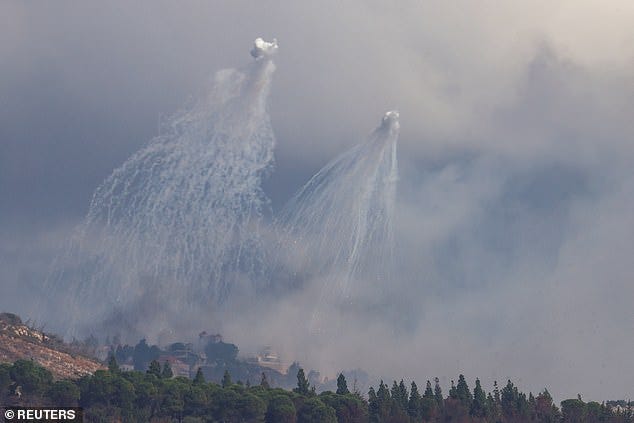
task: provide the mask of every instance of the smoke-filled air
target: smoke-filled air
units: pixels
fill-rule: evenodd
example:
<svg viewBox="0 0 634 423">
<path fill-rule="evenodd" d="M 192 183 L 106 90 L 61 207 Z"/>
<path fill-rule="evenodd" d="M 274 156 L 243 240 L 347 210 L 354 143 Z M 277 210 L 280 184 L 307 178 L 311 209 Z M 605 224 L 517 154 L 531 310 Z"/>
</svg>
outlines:
<svg viewBox="0 0 634 423">
<path fill-rule="evenodd" d="M 143 339 L 166 350 L 174 343 L 189 344 L 204 357 L 207 337 L 237 346 L 234 364 L 275 357 L 278 371 L 299 362 L 317 389 L 332 389 L 340 371 L 365 394 L 380 381 L 416 381 L 420 390 L 437 376 L 445 393 L 462 373 L 472 389 L 476 376 L 488 392 L 510 379 L 523 391 L 537 394 L 546 387 L 555 399 L 578 398 L 600 401 L 632 397 L 634 364 L 632 256 L 634 252 L 634 1 L 494 2 L 406 0 L 396 5 L 362 0 L 310 2 L 282 0 L 257 6 L 246 0 L 203 2 L 59 2 L 0 2 L 0 312 L 15 313 L 34 327 L 78 343 L 136 345 Z M 246 374 L 230 368 L 234 380 L 248 381 Z M 251 368 L 248 379 L 254 385 L 261 374 Z"/>
</svg>

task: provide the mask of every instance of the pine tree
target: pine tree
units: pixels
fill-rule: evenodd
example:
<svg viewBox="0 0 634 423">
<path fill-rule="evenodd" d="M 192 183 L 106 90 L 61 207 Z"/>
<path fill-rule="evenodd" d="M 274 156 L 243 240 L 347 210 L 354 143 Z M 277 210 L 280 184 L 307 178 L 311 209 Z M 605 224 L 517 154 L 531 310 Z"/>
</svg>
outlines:
<svg viewBox="0 0 634 423">
<path fill-rule="evenodd" d="M 345 395 L 350 393 L 347 386 L 347 382 L 344 375 L 340 373 L 337 379 L 337 388 L 336 393 L 339 395 Z"/>
<path fill-rule="evenodd" d="M 399 400 L 403 409 L 403 410 L 407 410 L 409 394 L 404 382 L 402 378 L 401 380 L 398 387 L 399 393 Z"/>
<path fill-rule="evenodd" d="M 298 383 L 297 388 L 294 389 L 294 391 L 302 395 L 308 395 L 310 391 L 310 386 L 308 381 L 302 368 L 299 368 L 297 375 L 297 379 Z"/>
<path fill-rule="evenodd" d="M 529 409 L 534 410 L 536 405 L 536 400 L 531 390 L 529 393 L 528 401 Z"/>
<path fill-rule="evenodd" d="M 393 383 L 391 391 L 392 400 L 393 400 L 395 404 L 401 411 L 406 412 L 408 404 L 408 393 L 403 381 L 402 379 L 399 385 L 395 380 Z"/>
<path fill-rule="evenodd" d="M 473 400 L 471 404 L 470 411 L 470 415 L 474 417 L 485 417 L 487 414 L 487 402 L 486 395 L 481 386 L 479 379 L 476 379 L 476 383 L 473 394 Z"/>
<path fill-rule="evenodd" d="M 170 362 L 165 361 L 162 371 L 161 376 L 161 378 L 165 379 L 169 379 L 173 377 L 173 372 L 169 363 Z"/>
<path fill-rule="evenodd" d="M 502 411 L 507 418 L 513 418 L 517 412 L 518 396 L 518 390 L 509 379 L 506 386 L 500 391 L 501 397 L 501 407 Z"/>
<path fill-rule="evenodd" d="M 193 383 L 195 385 L 201 385 L 205 383 L 205 378 L 203 373 L 201 367 L 198 367 Z"/>
<path fill-rule="evenodd" d="M 428 380 L 427 379 L 426 388 L 423 397 L 424 398 L 430 399 L 434 399 L 434 391 L 433 393 L 431 382 Z"/>
<path fill-rule="evenodd" d="M 379 421 L 383 421 L 387 419 L 391 414 L 392 402 L 393 402 L 391 397 L 390 392 L 386 384 L 381 379 L 377 395 L 378 411 Z"/>
<path fill-rule="evenodd" d="M 458 399 L 465 405 L 470 406 L 472 399 L 472 395 L 469 389 L 465 379 L 464 375 L 460 374 L 459 377 L 458 383 L 456 387 L 456 394 Z"/>
<path fill-rule="evenodd" d="M 520 416 L 525 417 L 529 415 L 530 411 L 529 401 L 528 400 L 526 394 L 522 392 L 518 392 L 517 394 L 516 407 L 517 411 Z M 517 388 L 515 388 L 516 390 L 517 392 Z"/>
<path fill-rule="evenodd" d="M 491 397 L 489 407 L 489 414 L 492 416 L 493 420 L 497 421 L 501 419 L 501 397 L 500 392 L 497 381 L 494 381 L 494 387 L 493 394 Z"/>
<path fill-rule="evenodd" d="M 457 389 L 453 380 L 451 380 L 451 386 L 449 392 L 449 397 L 453 399 L 458 399 L 458 396 Z"/>
<path fill-rule="evenodd" d="M 397 382 L 394 379 L 390 392 L 391 396 L 393 400 L 398 401 L 399 394 L 399 390 Z"/>
<path fill-rule="evenodd" d="M 488 393 L 486 398 L 487 402 L 487 406 L 488 414 L 492 415 L 495 418 L 497 414 L 494 399 L 491 393 Z"/>
<path fill-rule="evenodd" d="M 410 393 L 407 410 L 410 417 L 413 421 L 421 421 L 423 412 L 422 407 L 422 398 L 418 390 L 416 383 L 412 380 L 411 386 Z"/>
<path fill-rule="evenodd" d="M 222 380 L 221 384 L 223 388 L 227 388 L 232 385 L 232 380 L 230 374 L 228 370 L 225 370 Z"/>
<path fill-rule="evenodd" d="M 553 404 L 553 399 L 546 388 L 542 393 L 538 394 L 535 400 L 535 413 L 538 421 L 549 423 L 559 421 L 559 411 L 557 407 Z"/>
<path fill-rule="evenodd" d="M 440 386 L 438 377 L 434 378 L 435 381 L 434 396 L 440 408 L 443 406 L 443 397 L 442 390 Z"/>
<path fill-rule="evenodd" d="M 369 423 L 380 423 L 379 410 L 379 401 L 376 393 L 373 387 L 370 387 L 368 394 L 368 401 Z"/>
</svg>

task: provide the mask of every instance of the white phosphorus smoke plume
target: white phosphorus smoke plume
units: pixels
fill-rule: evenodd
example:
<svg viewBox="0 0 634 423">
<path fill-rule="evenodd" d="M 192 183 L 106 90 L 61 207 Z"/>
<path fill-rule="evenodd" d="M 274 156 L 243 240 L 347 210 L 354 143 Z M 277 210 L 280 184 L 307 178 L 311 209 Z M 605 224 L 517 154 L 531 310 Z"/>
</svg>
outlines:
<svg viewBox="0 0 634 423">
<path fill-rule="evenodd" d="M 160 134 L 118 168 L 97 188 L 86 219 L 78 229 L 65 255 L 58 260 L 48 282 L 51 293 L 60 293 L 71 322 L 68 334 L 83 334 L 99 329 L 153 337 L 157 331 L 171 331 L 178 321 L 213 315 L 223 320 L 222 309 L 231 308 L 231 297 L 255 301 L 263 291 L 287 294 L 307 286 L 319 293 L 312 304 L 311 330 L 323 331 L 320 314 L 333 307 L 344 310 L 362 297 L 365 288 L 384 287 L 392 269 L 394 208 L 397 176 L 396 146 L 399 130 L 398 111 L 388 112 L 367 140 L 339 156 L 314 175 L 286 205 L 271 227 L 262 218 L 270 203 L 262 188 L 262 180 L 272 167 L 275 140 L 266 107 L 274 65 L 271 59 L 278 48 L 276 40 L 270 43 L 258 38 L 251 53 L 255 61 L 244 69 L 218 71 L 209 95 L 190 109 L 171 117 Z"/>
<path fill-rule="evenodd" d="M 275 140 L 266 106 L 275 65 L 271 59 L 278 45 L 257 39 L 251 53 L 256 60 L 242 69 L 223 70 L 216 73 L 210 92 L 190 109 L 175 115 L 163 125 L 162 132 L 112 173 L 96 190 L 85 221 L 78 229 L 65 255 L 59 258 L 48 281 L 49 289 L 73 300 L 61 300 L 71 321 L 71 334 L 78 333 L 109 319 L 135 327 L 135 319 L 157 319 L 156 313 L 161 310 L 170 321 L 169 313 L 184 313 L 196 306 L 213 307 L 226 299 L 232 289 L 254 289 L 263 276 L 264 256 L 260 235 L 263 214 L 270 204 L 261 187 L 262 180 L 272 167 Z"/>
<path fill-rule="evenodd" d="M 359 296 L 367 284 L 384 285 L 392 270 L 393 242 L 393 221 L 397 175 L 396 145 L 399 131 L 398 112 L 391 111 L 386 113 L 380 125 L 365 143 L 355 146 L 326 165 L 292 198 L 282 211 L 278 219 L 284 265 L 291 270 L 289 283 L 303 285 L 306 281 L 317 280 L 323 286 L 312 316 L 313 330 L 321 330 L 319 321 L 325 305 L 331 306 L 339 300 L 344 307 Z"/>
</svg>

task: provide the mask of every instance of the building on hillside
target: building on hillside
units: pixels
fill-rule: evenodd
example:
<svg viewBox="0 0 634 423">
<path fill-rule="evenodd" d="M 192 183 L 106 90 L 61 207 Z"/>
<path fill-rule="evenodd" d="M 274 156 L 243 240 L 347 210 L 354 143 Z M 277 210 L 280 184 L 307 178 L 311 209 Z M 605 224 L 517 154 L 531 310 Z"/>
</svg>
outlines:
<svg viewBox="0 0 634 423">
<path fill-rule="evenodd" d="M 261 367 L 269 368 L 278 372 L 285 375 L 288 369 L 288 364 L 281 361 L 278 355 L 274 352 L 270 346 L 266 346 L 258 353 L 254 356 L 247 358 L 247 362 L 251 364 L 255 364 Z"/>
<path fill-rule="evenodd" d="M 218 334 L 209 334 L 205 331 L 204 331 L 199 334 L 199 341 L 202 347 L 204 348 L 207 344 L 212 343 L 218 343 L 223 341 L 222 335 Z"/>
<path fill-rule="evenodd" d="M 622 414 L 631 413 L 634 409 L 634 403 L 630 402 L 622 401 L 608 401 L 606 405 L 609 410 L 613 413 L 618 414 Z"/>
<path fill-rule="evenodd" d="M 123 371 L 133 371 L 134 369 L 134 365 L 132 364 L 125 363 L 120 365 L 119 366 L 120 370 Z"/>
<path fill-rule="evenodd" d="M 166 362 L 169 363 L 171 369 L 174 377 L 190 377 L 190 365 L 182 361 L 176 357 L 172 355 L 161 355 L 157 360 L 163 368 Z"/>
<path fill-rule="evenodd" d="M 174 343 L 169 346 L 167 350 L 168 354 L 189 365 L 191 369 L 202 364 L 204 360 L 201 354 L 194 352 L 192 343 Z"/>
</svg>

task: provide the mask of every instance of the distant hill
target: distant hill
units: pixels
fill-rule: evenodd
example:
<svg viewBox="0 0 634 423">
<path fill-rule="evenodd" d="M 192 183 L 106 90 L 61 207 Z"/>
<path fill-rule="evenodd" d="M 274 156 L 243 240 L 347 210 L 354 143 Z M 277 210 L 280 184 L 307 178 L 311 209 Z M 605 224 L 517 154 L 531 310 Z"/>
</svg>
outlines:
<svg viewBox="0 0 634 423">
<path fill-rule="evenodd" d="M 0 363 L 5 362 L 11 363 L 20 359 L 33 360 L 50 371 L 56 379 L 75 379 L 85 375 L 94 373 L 96 370 L 104 368 L 100 362 L 90 357 L 78 346 L 65 343 L 59 338 L 53 335 L 47 334 L 24 323 L 19 316 L 9 313 L 0 313 Z"/>
</svg>

